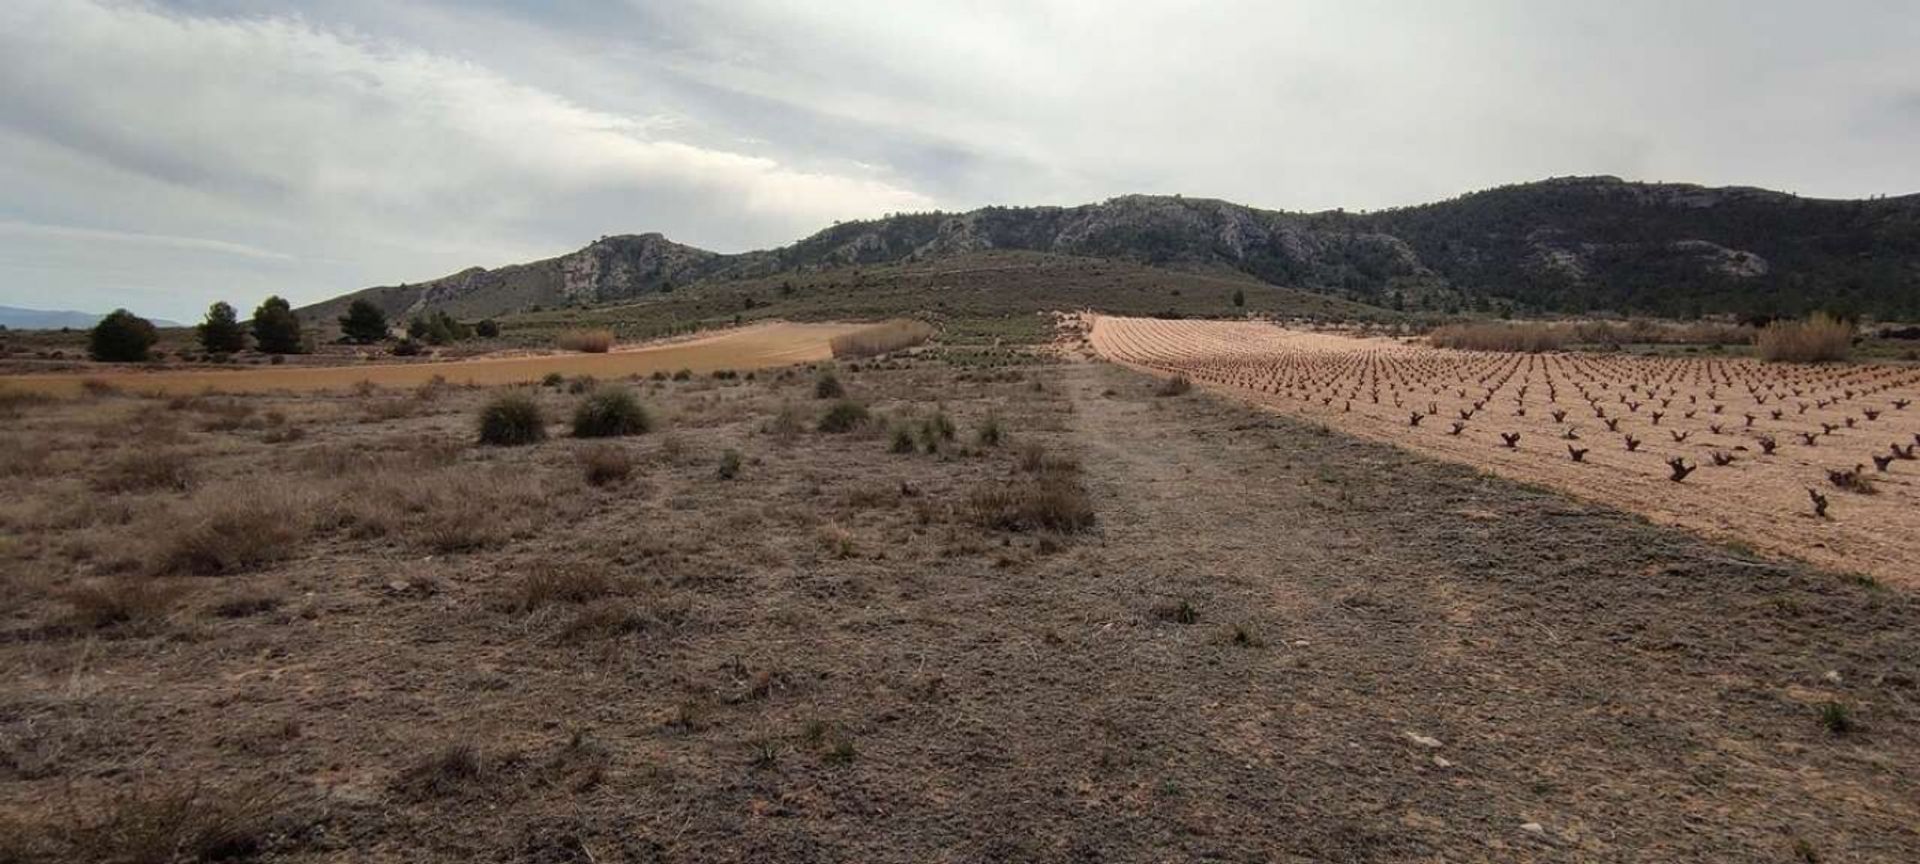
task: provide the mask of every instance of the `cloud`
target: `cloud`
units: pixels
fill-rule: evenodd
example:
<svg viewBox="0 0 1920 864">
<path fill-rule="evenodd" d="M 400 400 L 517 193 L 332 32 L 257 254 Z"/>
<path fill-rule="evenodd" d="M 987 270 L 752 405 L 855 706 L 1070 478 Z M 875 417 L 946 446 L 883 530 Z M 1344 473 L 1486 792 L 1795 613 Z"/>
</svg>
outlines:
<svg viewBox="0 0 1920 864">
<path fill-rule="evenodd" d="M 41 241 L 79 241 L 87 243 L 119 244 L 209 252 L 240 257 L 284 261 L 294 260 L 292 255 L 247 245 L 205 238 L 175 236 L 6 221 L 0 221 L 0 238 L 24 238 Z"/>
<path fill-rule="evenodd" d="M 737 249 L 782 242 L 833 219 L 928 207 L 933 202 L 877 169 L 805 170 L 771 158 L 672 139 L 670 118 L 602 111 L 546 90 L 517 83 L 473 62 L 316 25 L 300 17 L 193 17 L 145 5 L 25 0 L 0 12 L 0 145 L 59 165 L 63 178 L 6 177 L 28 188 L 10 209 L 14 229 L 0 236 L 0 262 L 32 238 L 18 226 L 54 222 L 116 241 L 139 235 L 191 235 L 226 249 L 286 248 L 304 256 L 381 264 L 381 282 L 556 252 L 611 231 L 672 229 L 681 240 Z M 62 193 L 82 186 L 97 198 L 77 208 Z M 358 287 L 333 283 L 323 294 Z"/>
<path fill-rule="evenodd" d="M 1817 196 L 1850 197 L 1920 190 L 1920 116 L 1909 110 L 1920 67 L 1920 6 L 1879 0 L 1813 5 L 1755 0 L 1623 1 L 1602 8 L 1511 0 L 1418 4 L 1357 0 L 1099 3 L 1092 0 L 848 1 L 810 4 L 755 0 L 551 4 L 520 0 L 126 0 L 11 0 L 0 14 L 0 221 L 199 239 L 291 255 L 284 261 L 100 240 L 113 256 L 50 252 L 48 239 L 0 233 L 0 275 L 1 301 L 31 306 L 36 296 L 153 297 L 161 314 L 184 316 L 212 299 L 282 293 L 300 300 L 565 252 L 605 233 L 659 230 L 681 241 L 729 252 L 789 242 L 833 221 L 902 210 L 1088 201 L 1131 192 L 1177 192 L 1285 209 L 1370 208 L 1431 200 L 1502 183 L 1575 173 L 1781 188 Z"/>
</svg>

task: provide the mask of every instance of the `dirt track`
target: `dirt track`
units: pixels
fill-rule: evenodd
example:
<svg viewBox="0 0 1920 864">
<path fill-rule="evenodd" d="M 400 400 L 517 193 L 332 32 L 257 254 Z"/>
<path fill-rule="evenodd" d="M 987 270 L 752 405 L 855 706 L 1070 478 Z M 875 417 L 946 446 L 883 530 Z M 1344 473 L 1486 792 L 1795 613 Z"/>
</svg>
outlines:
<svg viewBox="0 0 1920 864">
<path fill-rule="evenodd" d="M 233 370 L 147 371 L 129 367 L 110 367 L 113 371 L 0 377 L 0 390 L 19 389 L 69 397 L 82 391 L 83 381 L 100 381 L 131 392 L 166 394 L 292 392 L 347 389 L 363 381 L 390 387 L 416 386 L 439 376 L 451 383 L 490 385 L 532 382 L 550 373 L 614 378 L 688 369 L 699 374 L 719 369 L 749 370 L 829 359 L 831 338 L 870 325 L 785 322 L 741 328 L 697 339 L 620 349 L 604 354 L 570 354 L 492 358 L 435 363 L 308 367 L 251 367 Z"/>
<path fill-rule="evenodd" d="M 1771 366 L 1748 360 L 1447 352 L 1387 340 L 1291 331 L 1262 323 L 1183 321 L 1099 317 L 1091 329 L 1093 347 L 1104 356 L 1160 375 L 1184 373 L 1196 383 L 1340 429 L 1645 514 L 1650 518 L 1837 569 L 1920 586 L 1920 461 L 1893 460 L 1880 472 L 1871 457 L 1892 455 L 1890 445 L 1920 445 L 1920 406 L 1896 408 L 1898 400 L 1920 403 L 1920 370 L 1886 366 Z M 1831 483 L 1827 472 L 1859 467 L 1875 494 L 1842 491 Z M 1815 517 L 1808 489 L 1827 496 L 1830 518 Z M 1673 457 L 1694 469 L 1682 482 L 1671 481 Z M 1774 439 L 1777 451 L 1764 455 L 1760 438 Z M 1734 460 L 1724 467 L 1712 464 L 1715 452 Z M 1585 451 L 1576 463 L 1569 448 Z"/>
</svg>

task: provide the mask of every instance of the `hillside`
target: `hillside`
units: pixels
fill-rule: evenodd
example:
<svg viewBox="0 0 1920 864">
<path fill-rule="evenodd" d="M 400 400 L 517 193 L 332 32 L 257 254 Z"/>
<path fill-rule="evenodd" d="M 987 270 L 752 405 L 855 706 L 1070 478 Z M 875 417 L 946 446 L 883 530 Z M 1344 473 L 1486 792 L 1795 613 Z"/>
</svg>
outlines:
<svg viewBox="0 0 1920 864">
<path fill-rule="evenodd" d="M 1077 207 L 989 207 L 963 213 L 908 214 L 841 224 L 779 249 L 726 255 L 673 243 L 658 234 L 610 236 L 566 256 L 491 270 L 474 268 L 426 283 L 373 288 L 301 310 L 315 319 L 336 315 L 351 297 L 368 296 L 393 315 L 437 307 L 468 317 L 554 307 L 620 303 L 681 287 L 853 266 L 932 261 L 988 250 L 1021 250 L 1203 272 L 1243 274 L 1268 283 L 1379 306 L 1438 313 L 1468 311 L 1795 314 L 1822 307 L 1895 319 L 1920 316 L 1920 196 L 1862 201 L 1817 200 L 1758 189 L 1632 183 L 1609 177 L 1559 179 L 1497 188 L 1438 203 L 1373 213 L 1267 211 L 1212 199 L 1135 195 Z M 1105 300 L 1097 291 L 1074 301 L 1099 308 Z"/>
<path fill-rule="evenodd" d="M 55 330 L 63 328 L 80 329 L 91 328 L 102 318 L 104 314 L 66 310 L 44 310 L 0 305 L 0 327 L 21 330 Z M 151 319 L 156 326 L 167 327 L 179 327 L 178 323 L 161 319 Z"/>
</svg>

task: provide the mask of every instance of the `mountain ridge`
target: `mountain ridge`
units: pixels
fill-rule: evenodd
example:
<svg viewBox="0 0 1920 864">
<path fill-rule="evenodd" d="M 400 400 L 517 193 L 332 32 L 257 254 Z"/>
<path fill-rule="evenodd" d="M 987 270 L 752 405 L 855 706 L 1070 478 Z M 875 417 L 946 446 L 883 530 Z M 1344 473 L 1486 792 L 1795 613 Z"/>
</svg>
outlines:
<svg viewBox="0 0 1920 864">
<path fill-rule="evenodd" d="M 300 310 L 311 319 L 336 314 L 353 298 L 366 296 L 396 316 L 437 308 L 468 317 L 504 314 L 537 307 L 625 302 L 698 284 L 838 267 L 917 261 L 987 250 L 1023 250 L 1185 269 L 1235 270 L 1266 282 L 1390 308 L 1450 313 L 1470 311 L 1799 314 L 1815 307 L 1887 317 L 1920 317 L 1920 195 L 1854 200 L 1807 198 L 1757 187 L 1633 182 L 1605 175 L 1558 178 L 1486 189 L 1438 202 L 1368 212 L 1263 210 L 1219 199 L 1133 194 L 1077 206 L 985 207 L 963 212 L 912 213 L 838 223 L 785 246 L 729 255 L 673 242 L 659 233 L 608 235 L 570 254 L 492 269 L 470 268 L 428 282 L 362 289 Z"/>
</svg>

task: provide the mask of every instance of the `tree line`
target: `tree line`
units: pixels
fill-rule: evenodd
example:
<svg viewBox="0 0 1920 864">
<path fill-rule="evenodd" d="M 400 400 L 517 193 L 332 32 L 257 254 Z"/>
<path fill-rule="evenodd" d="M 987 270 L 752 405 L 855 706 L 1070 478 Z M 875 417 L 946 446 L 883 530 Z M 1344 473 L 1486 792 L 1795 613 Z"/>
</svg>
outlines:
<svg viewBox="0 0 1920 864">
<path fill-rule="evenodd" d="M 269 355 L 305 354 L 311 349 L 299 319 L 286 300 L 276 295 L 264 300 L 244 323 L 233 306 L 225 301 L 214 302 L 194 329 L 199 346 L 210 356 L 221 357 L 245 351 L 250 336 L 256 350 Z M 403 337 L 395 338 L 384 310 L 365 298 L 355 300 L 338 320 L 342 342 L 365 345 L 394 341 L 392 352 L 403 357 L 420 353 L 420 344 L 443 345 L 477 336 L 488 339 L 499 335 L 499 325 L 490 318 L 470 325 L 438 310 L 412 318 Z M 89 333 L 89 354 L 94 360 L 112 362 L 141 362 L 147 360 L 159 338 L 157 328 L 149 321 L 121 307 L 104 317 Z"/>
</svg>

